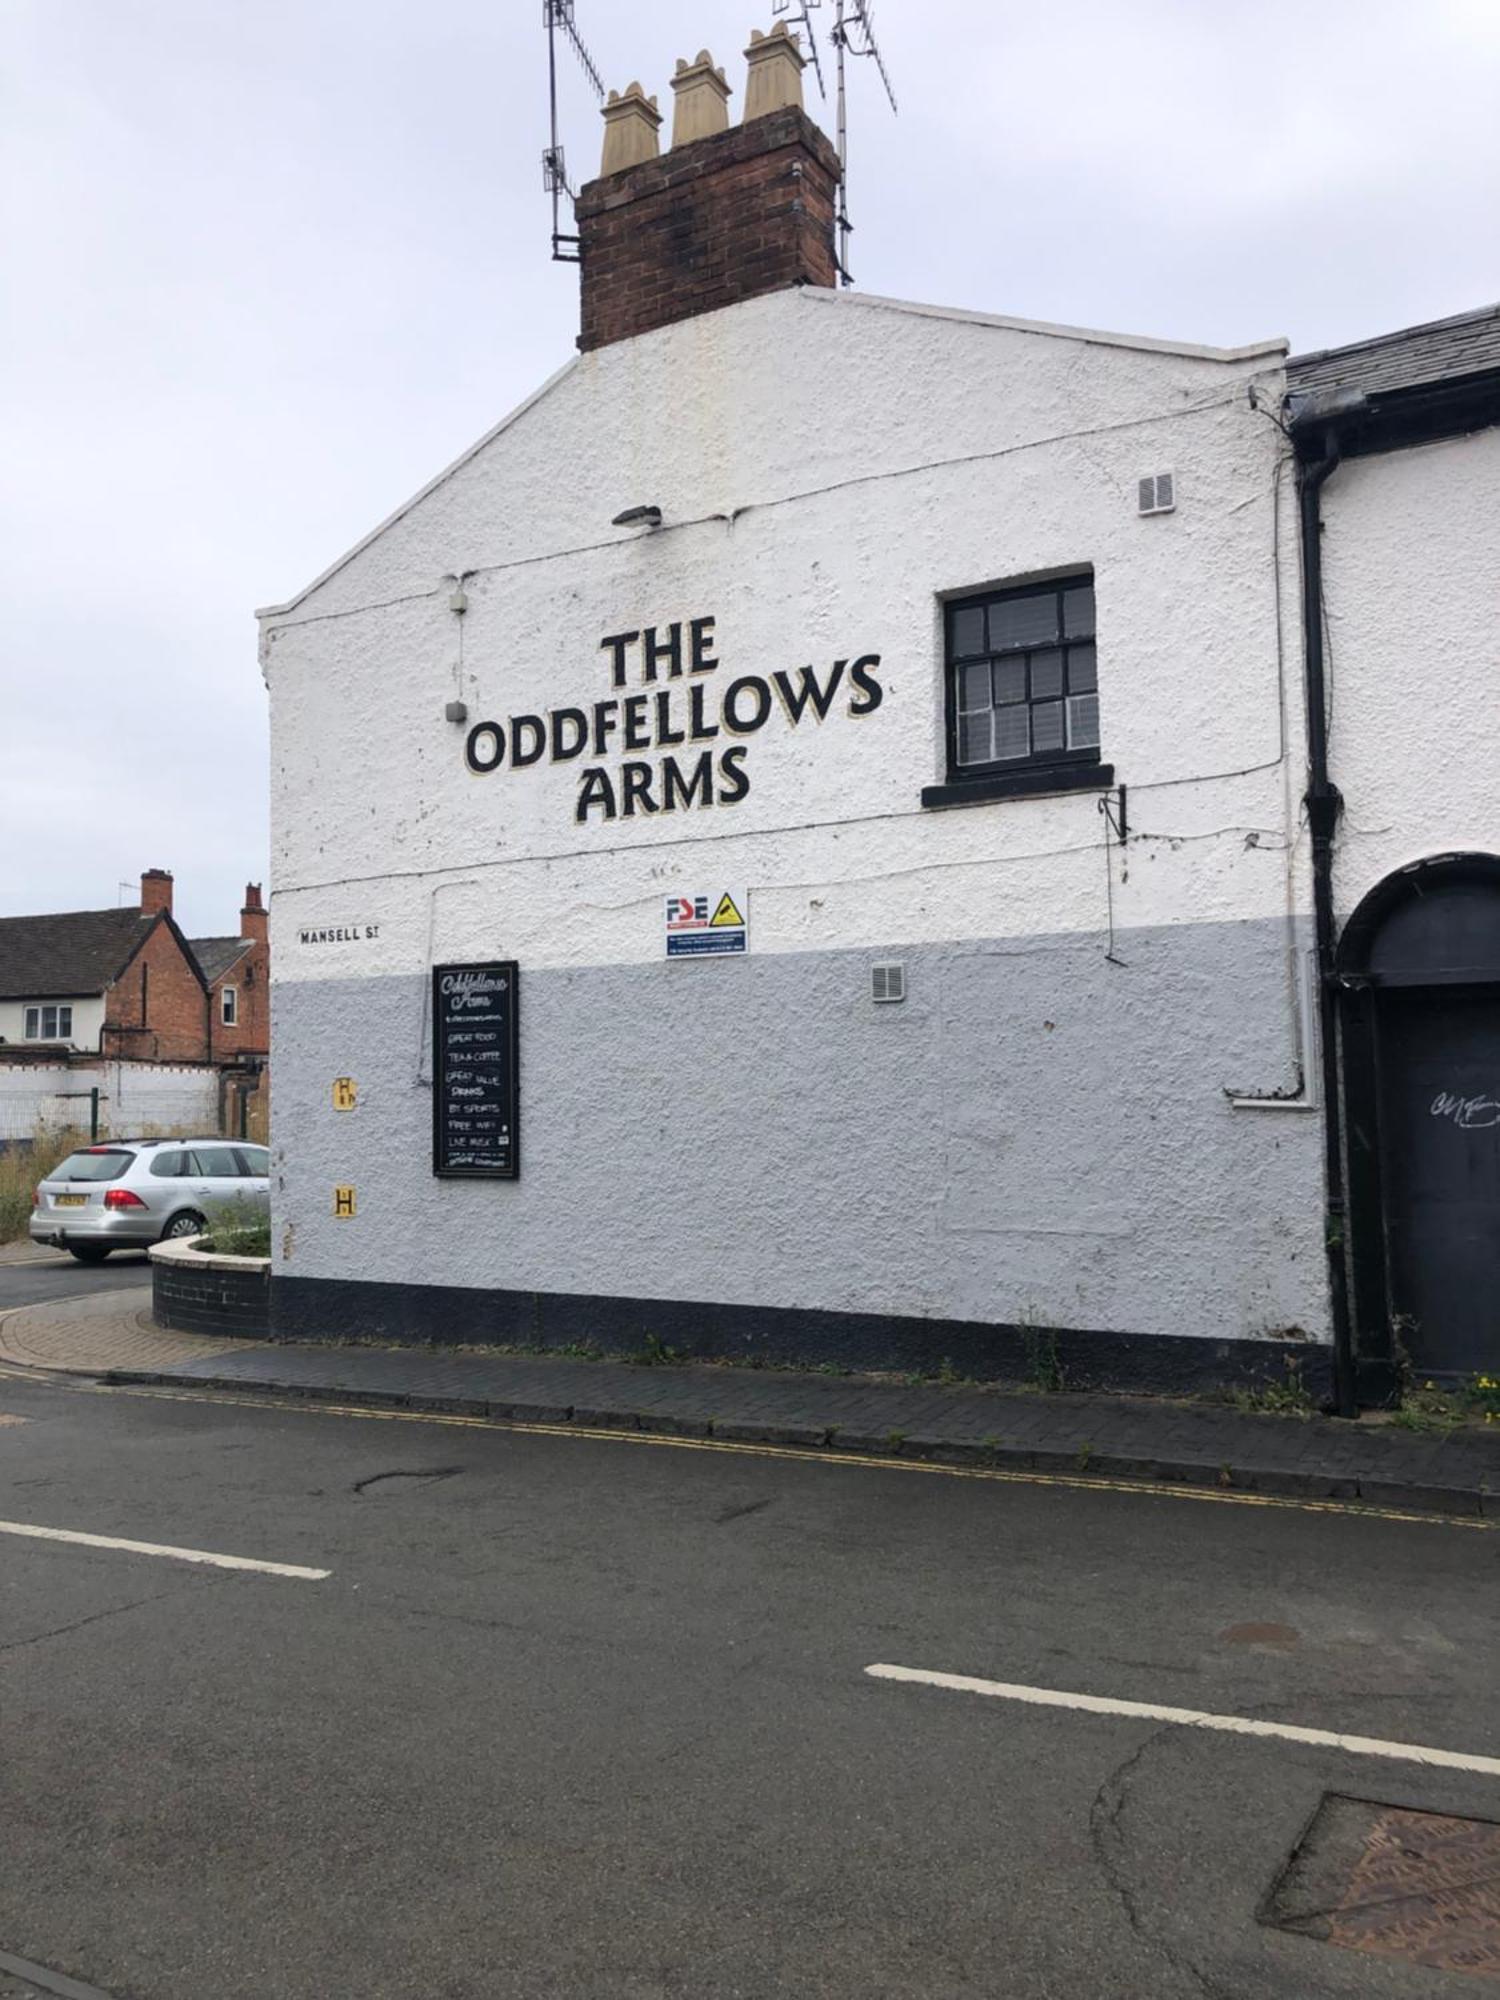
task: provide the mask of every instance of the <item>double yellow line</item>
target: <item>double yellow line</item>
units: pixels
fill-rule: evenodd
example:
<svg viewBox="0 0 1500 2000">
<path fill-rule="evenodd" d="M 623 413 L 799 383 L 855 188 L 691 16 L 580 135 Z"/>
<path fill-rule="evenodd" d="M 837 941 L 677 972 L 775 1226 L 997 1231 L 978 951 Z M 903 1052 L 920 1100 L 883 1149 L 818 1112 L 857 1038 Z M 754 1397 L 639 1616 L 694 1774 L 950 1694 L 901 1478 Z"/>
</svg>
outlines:
<svg viewBox="0 0 1500 2000">
<path fill-rule="evenodd" d="M 747 1458 L 906 1473 L 930 1477 L 1189 1501 L 1198 1503 L 1307 1512 L 1364 1519 L 1479 1530 L 1493 1528 L 1496 1523 L 1484 1519 L 1405 1510 L 1358 1502 L 1309 1499 L 1198 1487 L 1172 1482 L 1135 1481 L 1078 1474 L 1039 1472 L 999 1467 L 973 1467 L 820 1448 L 693 1438 L 641 1431 L 346 1404 L 298 1397 L 140 1385 L 111 1384 L 7 1365 L 0 1367 L 0 1378 L 40 1382 L 87 1392 L 276 1411 L 282 1413 L 423 1425 L 739 1456 Z"/>
</svg>

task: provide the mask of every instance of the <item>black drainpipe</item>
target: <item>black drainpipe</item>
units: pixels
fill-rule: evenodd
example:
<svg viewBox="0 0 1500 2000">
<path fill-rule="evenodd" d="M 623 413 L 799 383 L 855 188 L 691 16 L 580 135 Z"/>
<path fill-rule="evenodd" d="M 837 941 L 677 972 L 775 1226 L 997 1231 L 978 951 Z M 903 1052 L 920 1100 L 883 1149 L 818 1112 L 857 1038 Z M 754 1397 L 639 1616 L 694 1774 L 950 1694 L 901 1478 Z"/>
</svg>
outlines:
<svg viewBox="0 0 1500 2000">
<path fill-rule="evenodd" d="M 1347 1208 L 1344 1173 L 1337 992 L 1334 978 L 1335 928 L 1332 876 L 1335 832 L 1344 801 L 1329 776 L 1321 550 L 1320 490 L 1341 461 L 1338 433 L 1331 423 L 1322 430 L 1322 456 L 1298 459 L 1303 621 L 1309 779 L 1305 801 L 1311 838 L 1325 1152 L 1325 1235 L 1334 1341 L 1334 1390 L 1337 1415 L 1350 1418 L 1358 1415 L 1347 1270 Z"/>
</svg>

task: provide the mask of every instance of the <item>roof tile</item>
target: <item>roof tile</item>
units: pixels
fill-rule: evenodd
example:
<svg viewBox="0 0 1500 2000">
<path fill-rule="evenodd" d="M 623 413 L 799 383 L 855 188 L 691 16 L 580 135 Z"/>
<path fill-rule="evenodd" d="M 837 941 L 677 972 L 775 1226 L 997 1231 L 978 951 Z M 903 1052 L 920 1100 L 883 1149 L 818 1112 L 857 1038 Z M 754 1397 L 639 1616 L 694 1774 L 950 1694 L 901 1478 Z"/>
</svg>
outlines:
<svg viewBox="0 0 1500 2000">
<path fill-rule="evenodd" d="M 0 999 L 62 998 L 100 994 L 116 979 L 155 920 L 135 907 L 0 918 Z"/>
<path fill-rule="evenodd" d="M 192 939 L 188 941 L 206 982 L 211 985 L 225 974 L 253 941 L 240 936 Z"/>
<path fill-rule="evenodd" d="M 1325 394 L 1345 387 L 1372 396 L 1500 371 L 1500 303 L 1443 320 L 1415 326 L 1351 345 L 1292 357 L 1287 364 L 1288 391 L 1295 395 Z"/>
</svg>

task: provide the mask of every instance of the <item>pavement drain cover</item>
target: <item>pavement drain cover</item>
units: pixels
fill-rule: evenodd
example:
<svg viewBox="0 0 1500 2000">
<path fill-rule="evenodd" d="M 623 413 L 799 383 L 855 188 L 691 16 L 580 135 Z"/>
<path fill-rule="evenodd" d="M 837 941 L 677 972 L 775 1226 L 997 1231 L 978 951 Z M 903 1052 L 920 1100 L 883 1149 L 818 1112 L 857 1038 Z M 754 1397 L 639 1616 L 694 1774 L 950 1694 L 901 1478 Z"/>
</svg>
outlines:
<svg viewBox="0 0 1500 2000">
<path fill-rule="evenodd" d="M 1327 1794 L 1260 1912 L 1263 1922 L 1292 1933 L 1416 1965 L 1500 1983 L 1500 1823 L 1393 1807 L 1335 1794 Z"/>
</svg>

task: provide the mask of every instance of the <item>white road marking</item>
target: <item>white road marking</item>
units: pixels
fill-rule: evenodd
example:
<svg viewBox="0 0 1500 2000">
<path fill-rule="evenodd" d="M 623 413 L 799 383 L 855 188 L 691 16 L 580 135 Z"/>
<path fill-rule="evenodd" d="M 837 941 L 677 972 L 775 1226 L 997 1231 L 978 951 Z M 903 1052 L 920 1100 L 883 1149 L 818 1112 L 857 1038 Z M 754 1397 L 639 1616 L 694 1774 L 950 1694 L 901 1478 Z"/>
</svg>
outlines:
<svg viewBox="0 0 1500 2000">
<path fill-rule="evenodd" d="M 65 1975 L 0 1950 L 0 1970 L 25 1980 L 45 1994 L 57 1996 L 57 2000 L 111 2000 L 102 1990 L 76 1981 Z"/>
<path fill-rule="evenodd" d="M 0 1521 L 0 1533 L 173 1559 L 186 1562 L 303 1580 L 324 1580 L 333 1574 L 330 1570 L 293 1565 L 77 1531 Z"/>
<path fill-rule="evenodd" d="M 881 1679 L 932 1686 L 1031 1705 L 1160 1722 L 1239 1735 L 1270 1738 L 1381 1758 L 1500 1777 L 1500 1758 L 1460 1753 L 1428 1746 L 1382 1740 L 1231 1715 L 1217 1714 L 1159 1704 L 1104 1697 L 877 1663 L 864 1669 L 868 1675 Z"/>
</svg>

